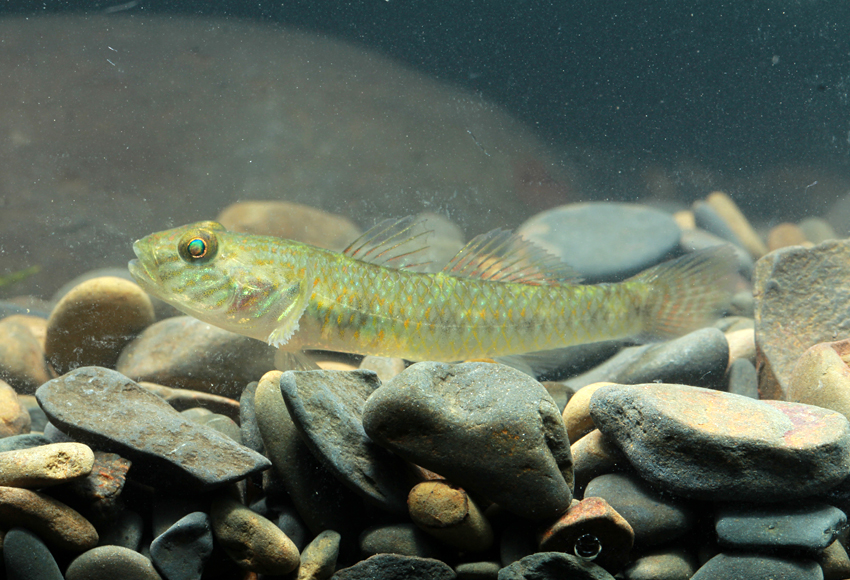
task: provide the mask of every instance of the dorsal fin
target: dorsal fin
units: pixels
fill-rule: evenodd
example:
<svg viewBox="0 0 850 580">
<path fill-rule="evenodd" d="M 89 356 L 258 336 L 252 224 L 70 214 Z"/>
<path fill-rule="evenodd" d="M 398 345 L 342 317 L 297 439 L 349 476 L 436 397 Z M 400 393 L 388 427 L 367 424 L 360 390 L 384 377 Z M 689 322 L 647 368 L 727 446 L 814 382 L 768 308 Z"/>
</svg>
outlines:
<svg viewBox="0 0 850 580">
<path fill-rule="evenodd" d="M 531 242 L 507 230 L 495 229 L 490 232 L 477 236 L 462 249 L 442 271 L 446 274 L 455 277 L 465 277 L 497 282 L 511 282 L 535 285 L 555 285 L 580 282 L 580 278 L 575 271 L 555 256 Z"/>
<path fill-rule="evenodd" d="M 423 226 L 425 220 L 417 220 L 413 215 L 398 219 L 387 219 L 380 222 L 364 233 L 349 245 L 343 252 L 347 256 L 365 262 L 395 269 L 417 269 L 429 263 L 428 261 L 416 261 L 416 254 L 421 252 L 427 248 L 426 239 L 434 231 L 427 229 Z"/>
</svg>

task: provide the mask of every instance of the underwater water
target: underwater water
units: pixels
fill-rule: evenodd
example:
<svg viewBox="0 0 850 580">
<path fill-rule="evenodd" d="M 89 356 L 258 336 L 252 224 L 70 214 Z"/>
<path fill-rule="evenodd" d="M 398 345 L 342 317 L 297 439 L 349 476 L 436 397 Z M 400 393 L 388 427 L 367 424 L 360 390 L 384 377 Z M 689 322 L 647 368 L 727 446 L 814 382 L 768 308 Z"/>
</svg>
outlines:
<svg viewBox="0 0 850 580">
<path fill-rule="evenodd" d="M 132 569 L 138 578 L 524 578 L 538 572 L 593 578 L 850 578 L 845 512 L 850 506 L 850 390 L 848 361 L 850 252 L 850 8 L 823 2 L 685 3 L 373 2 L 9 2 L 0 8 L 0 514 L 5 572 L 15 578 L 36 558 L 46 578 L 92 578 Z"/>
</svg>

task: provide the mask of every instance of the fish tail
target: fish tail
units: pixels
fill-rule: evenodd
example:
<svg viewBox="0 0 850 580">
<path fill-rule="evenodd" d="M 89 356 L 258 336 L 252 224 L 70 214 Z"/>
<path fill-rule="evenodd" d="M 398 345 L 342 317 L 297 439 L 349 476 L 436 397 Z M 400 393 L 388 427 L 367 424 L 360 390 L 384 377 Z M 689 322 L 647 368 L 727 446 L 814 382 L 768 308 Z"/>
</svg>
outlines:
<svg viewBox="0 0 850 580">
<path fill-rule="evenodd" d="M 731 299 L 737 261 L 730 246 L 721 246 L 691 253 L 651 268 L 627 280 L 647 285 L 648 293 L 642 307 L 643 329 L 639 339 L 643 341 L 658 341 L 680 336 L 709 324 L 727 308 Z"/>
</svg>

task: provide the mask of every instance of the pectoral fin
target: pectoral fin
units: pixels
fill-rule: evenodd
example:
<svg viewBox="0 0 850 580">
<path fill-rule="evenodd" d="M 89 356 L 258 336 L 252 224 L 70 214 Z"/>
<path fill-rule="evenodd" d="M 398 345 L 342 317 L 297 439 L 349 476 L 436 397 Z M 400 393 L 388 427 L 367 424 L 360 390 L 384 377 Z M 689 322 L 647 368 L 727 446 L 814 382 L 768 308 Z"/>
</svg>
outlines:
<svg viewBox="0 0 850 580">
<path fill-rule="evenodd" d="M 307 307 L 307 293 L 304 287 L 303 281 L 298 281 L 289 286 L 283 291 L 280 299 L 282 304 L 286 305 L 284 309 L 278 318 L 279 325 L 269 334 L 267 341 L 271 345 L 279 348 L 288 343 L 292 336 L 298 329 L 300 319 Z"/>
</svg>

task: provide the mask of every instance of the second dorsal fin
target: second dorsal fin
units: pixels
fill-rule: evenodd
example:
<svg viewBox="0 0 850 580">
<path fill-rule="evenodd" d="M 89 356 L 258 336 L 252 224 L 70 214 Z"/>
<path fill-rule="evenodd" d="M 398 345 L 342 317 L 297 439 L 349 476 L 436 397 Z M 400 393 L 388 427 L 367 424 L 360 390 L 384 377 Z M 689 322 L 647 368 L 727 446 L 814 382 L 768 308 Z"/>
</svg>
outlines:
<svg viewBox="0 0 850 580">
<path fill-rule="evenodd" d="M 343 252 L 347 256 L 365 262 L 397 269 L 416 269 L 426 265 L 428 261 L 417 261 L 417 255 L 427 248 L 426 239 L 433 232 L 424 227 L 424 220 L 417 220 L 413 215 L 398 219 L 386 219 L 369 229 L 349 245 Z"/>
<path fill-rule="evenodd" d="M 456 277 L 465 277 L 498 282 L 511 282 L 538 285 L 556 285 L 580 282 L 580 278 L 575 271 L 555 256 L 531 242 L 507 230 L 497 229 L 475 237 L 459 252 L 443 270 L 443 273 Z"/>
</svg>

